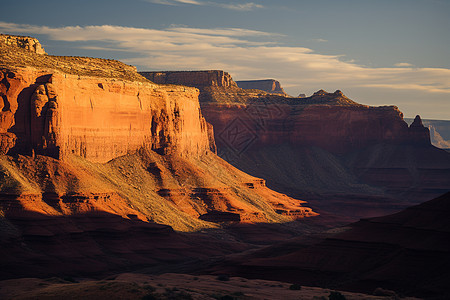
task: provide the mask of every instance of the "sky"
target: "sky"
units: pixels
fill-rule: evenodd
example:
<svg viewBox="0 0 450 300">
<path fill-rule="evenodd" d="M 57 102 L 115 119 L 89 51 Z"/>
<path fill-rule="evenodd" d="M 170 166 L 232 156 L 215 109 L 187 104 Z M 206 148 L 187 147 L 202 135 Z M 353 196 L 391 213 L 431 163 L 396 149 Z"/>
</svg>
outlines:
<svg viewBox="0 0 450 300">
<path fill-rule="evenodd" d="M 230 1 L 210 0 L 85 0 L 70 1 L 52 0 L 15 0 L 3 3 L 0 18 L 0 33 L 32 36 L 39 39 L 48 54 L 87 56 L 116 59 L 135 66 L 141 71 L 176 70 L 202 70 L 219 69 L 229 72 L 235 80 L 274 79 L 280 81 L 286 92 L 296 97 L 301 93 L 309 95 L 320 89 L 332 92 L 338 89 L 357 102 L 369 105 L 397 105 L 407 118 L 419 114 L 425 119 L 450 120 L 450 0 L 234 0 Z"/>
</svg>

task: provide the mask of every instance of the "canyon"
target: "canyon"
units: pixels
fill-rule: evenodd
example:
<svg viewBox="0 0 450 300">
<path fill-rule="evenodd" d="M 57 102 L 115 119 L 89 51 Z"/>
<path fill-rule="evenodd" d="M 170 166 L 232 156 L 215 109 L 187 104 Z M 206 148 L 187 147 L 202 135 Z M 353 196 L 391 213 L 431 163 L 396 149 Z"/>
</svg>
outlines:
<svg viewBox="0 0 450 300">
<path fill-rule="evenodd" d="M 350 299 L 389 299 L 410 296 L 445 295 L 448 279 L 448 210 L 450 183 L 450 153 L 431 144 L 430 130 L 419 115 L 407 124 L 397 106 L 371 107 L 357 103 L 338 90 L 332 93 L 320 90 L 309 97 L 289 97 L 276 79 L 235 82 L 229 73 L 221 70 L 137 72 L 136 68 L 115 60 L 83 57 L 52 56 L 32 37 L 0 35 L 0 297 L 10 298 L 83 296 L 97 298 L 108 291 L 110 297 L 172 299 L 178 297 L 189 299 L 260 299 L 330 297 L 341 293 Z"/>
<path fill-rule="evenodd" d="M 215 146 L 212 126 L 206 122 L 201 112 L 198 99 L 199 91 L 192 87 L 156 84 L 139 75 L 135 68 L 117 61 L 91 58 L 51 56 L 40 50 L 36 39 L 21 37 L 0 42 L 0 91 L 2 108 L 0 112 L 1 155 L 0 160 L 0 187 L 1 221 L 4 226 L 1 236 L 2 243 L 1 278 L 69 273 L 78 274 L 94 274 L 123 268 L 181 261 L 245 249 L 250 246 L 235 240 L 225 227 L 233 223 L 267 223 L 282 224 L 318 215 L 302 200 L 295 199 L 267 188 L 264 180 L 249 175 L 228 164 L 214 153 Z M 169 256 L 157 247 L 168 249 L 177 253 Z M 212 243 L 210 253 L 203 246 L 206 240 Z M 217 231 L 217 237 L 212 238 L 208 231 Z M 227 236 L 228 241 L 221 241 L 221 234 Z M 150 260 L 144 253 L 152 253 Z M 121 239 L 128 239 L 123 245 Z M 152 245 L 157 240 L 158 247 Z"/>
<path fill-rule="evenodd" d="M 387 214 L 441 195 L 450 189 L 450 154 L 433 146 L 430 141 L 430 133 L 418 115 L 408 126 L 397 106 L 370 107 L 351 100 L 338 90 L 332 93 L 321 90 L 308 97 L 298 98 L 272 94 L 265 91 L 237 89 L 227 74 L 227 85 L 207 87 L 211 83 L 206 81 L 199 85 L 201 110 L 207 121 L 213 125 L 217 152 L 224 159 L 247 173 L 266 179 L 268 186 L 291 196 L 307 200 L 319 212 L 330 213 L 355 220 L 359 218 Z M 182 76 L 171 83 L 184 84 Z M 217 70 L 217 77 L 225 73 Z"/>
</svg>

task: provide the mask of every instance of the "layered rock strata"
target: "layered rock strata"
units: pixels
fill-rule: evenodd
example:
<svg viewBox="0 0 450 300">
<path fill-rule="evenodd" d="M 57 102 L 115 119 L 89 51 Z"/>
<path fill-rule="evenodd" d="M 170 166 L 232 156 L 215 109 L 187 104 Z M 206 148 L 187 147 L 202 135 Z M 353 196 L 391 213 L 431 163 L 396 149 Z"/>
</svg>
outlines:
<svg viewBox="0 0 450 300">
<path fill-rule="evenodd" d="M 47 155 L 58 158 L 68 154 L 76 154 L 95 162 L 105 162 L 122 155 L 133 152 L 142 147 L 162 153 L 176 152 L 181 155 L 201 155 L 209 149 L 208 126 L 199 111 L 198 91 L 192 88 L 159 86 L 151 83 L 126 82 L 107 78 L 92 78 L 27 68 L 28 69 L 3 69 L 2 94 L 4 102 L 8 102 L 1 113 L 2 117 L 2 133 L 16 135 L 17 141 L 13 153 L 32 153 Z"/>
</svg>

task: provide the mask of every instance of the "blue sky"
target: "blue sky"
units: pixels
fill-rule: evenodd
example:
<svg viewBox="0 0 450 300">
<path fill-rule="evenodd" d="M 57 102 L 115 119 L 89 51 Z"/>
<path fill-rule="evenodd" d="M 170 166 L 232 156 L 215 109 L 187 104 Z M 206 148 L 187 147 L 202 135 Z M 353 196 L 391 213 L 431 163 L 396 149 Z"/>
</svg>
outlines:
<svg viewBox="0 0 450 300">
<path fill-rule="evenodd" d="M 408 118 L 420 113 L 423 118 L 450 120 L 450 0 L 314 0 L 306 1 L 282 0 L 278 1 L 260 0 L 243 1 L 193 0 L 128 0 L 28 1 L 14 0 L 2 5 L 0 20 L 0 32 L 36 36 L 50 55 L 75 55 L 114 58 L 136 66 L 140 70 L 176 70 L 221 69 L 227 71 L 237 80 L 274 78 L 280 81 L 288 93 L 295 96 L 301 93 L 310 94 L 319 89 L 331 91 L 339 89 L 358 102 L 370 105 L 398 105 Z"/>
</svg>

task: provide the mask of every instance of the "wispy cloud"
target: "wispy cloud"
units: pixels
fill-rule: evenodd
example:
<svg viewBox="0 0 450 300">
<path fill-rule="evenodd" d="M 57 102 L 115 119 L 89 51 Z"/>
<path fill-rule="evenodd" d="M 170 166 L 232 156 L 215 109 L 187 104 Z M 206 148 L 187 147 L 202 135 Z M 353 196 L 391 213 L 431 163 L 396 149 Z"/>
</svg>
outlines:
<svg viewBox="0 0 450 300">
<path fill-rule="evenodd" d="M 254 2 L 236 3 L 237 2 L 231 3 L 219 3 L 211 1 L 206 1 L 186 0 L 148 0 L 146 1 L 155 4 L 168 5 L 173 6 L 186 4 L 195 5 L 212 6 L 224 8 L 233 10 L 242 11 L 250 11 L 256 9 L 264 8 L 264 6 L 260 4 L 252 3 Z"/>
<path fill-rule="evenodd" d="M 175 6 L 176 5 L 183 4 L 202 5 L 205 3 L 193 0 L 147 0 L 147 2 L 154 3 L 154 4 L 169 5 Z"/>
<path fill-rule="evenodd" d="M 248 11 L 260 8 L 263 8 L 263 5 L 252 3 L 254 2 L 249 2 L 251 3 L 235 4 L 215 4 L 221 7 L 230 9 L 234 10 L 243 11 Z"/>
<path fill-rule="evenodd" d="M 414 65 L 409 63 L 403 62 L 398 63 L 394 64 L 395 67 L 413 67 Z"/>
<path fill-rule="evenodd" d="M 207 29 L 197 28 L 183 27 L 178 25 L 172 25 L 168 30 L 182 33 L 201 34 L 207 35 L 230 36 L 238 37 L 261 36 L 283 36 L 285 35 L 274 33 L 270 33 L 261 31 L 253 30 L 238 28 L 225 28 Z"/>
<path fill-rule="evenodd" d="M 98 26 L 79 26 L 57 27 L 38 26 L 0 22 L 0 32 L 28 35 L 44 35 L 52 40 L 71 42 L 74 47 L 92 47 L 89 49 L 125 51 L 128 57 L 122 61 L 136 66 L 141 70 L 179 70 L 222 69 L 231 73 L 234 78 L 239 80 L 266 78 L 276 78 L 290 91 L 310 93 L 321 88 L 330 90 L 339 89 L 357 96 L 356 100 L 366 103 L 377 104 L 395 104 L 405 99 L 413 99 L 418 102 L 427 99 L 427 107 L 431 107 L 448 113 L 448 105 L 450 97 L 450 69 L 442 68 L 412 68 L 403 64 L 388 68 L 377 68 L 360 65 L 339 54 L 333 55 L 320 54 L 309 48 L 270 43 L 266 40 L 276 39 L 277 34 L 240 28 L 229 28 L 207 29 L 172 26 L 166 29 L 152 29 L 125 27 L 108 25 Z"/>
</svg>

